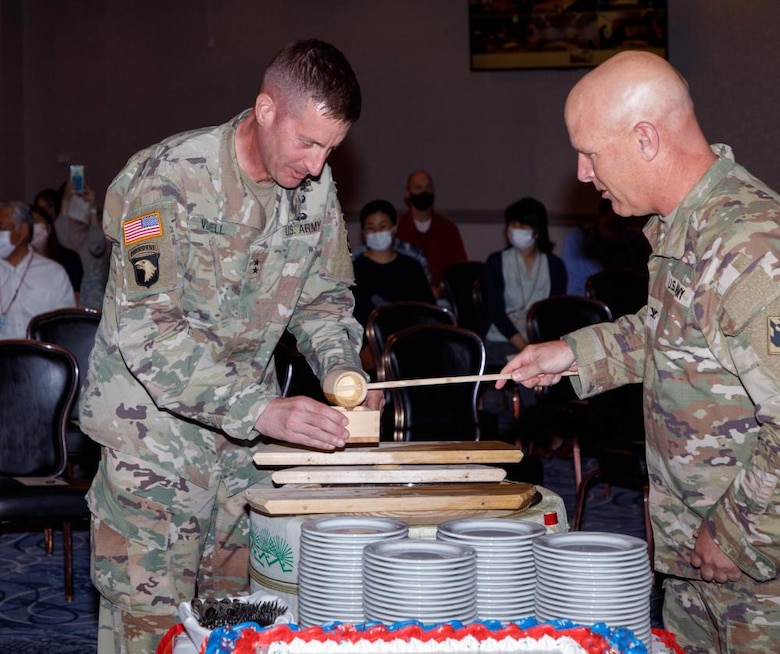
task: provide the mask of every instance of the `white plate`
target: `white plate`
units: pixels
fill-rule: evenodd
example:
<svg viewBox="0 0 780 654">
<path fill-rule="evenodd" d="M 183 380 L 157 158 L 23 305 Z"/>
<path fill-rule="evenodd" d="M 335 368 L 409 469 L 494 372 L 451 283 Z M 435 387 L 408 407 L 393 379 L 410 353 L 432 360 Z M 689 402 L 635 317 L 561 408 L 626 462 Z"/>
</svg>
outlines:
<svg viewBox="0 0 780 654">
<path fill-rule="evenodd" d="M 554 555 L 568 553 L 574 555 L 582 554 L 597 557 L 612 559 L 623 557 L 640 552 L 647 553 L 647 545 L 645 541 L 635 537 L 603 532 L 565 532 L 556 534 L 547 534 L 534 539 L 534 549 L 543 552 L 548 552 Z"/>
<path fill-rule="evenodd" d="M 555 599 L 571 603 L 576 602 L 589 603 L 629 603 L 642 600 L 648 600 L 650 596 L 650 588 L 641 588 L 630 590 L 607 592 L 594 592 L 576 591 L 567 589 L 553 588 L 546 586 L 537 585 L 536 591 L 537 595 L 553 600 Z"/>
<path fill-rule="evenodd" d="M 523 540 L 535 538 L 546 533 L 546 528 L 540 524 L 529 521 L 516 520 L 468 518 L 444 522 L 437 527 L 437 534 L 442 533 L 460 539 L 482 541 L 488 539 L 492 541 L 509 540 Z"/>
<path fill-rule="evenodd" d="M 396 569 L 376 566 L 370 562 L 365 562 L 362 568 L 363 572 L 369 571 L 373 575 L 394 579 L 415 580 L 429 580 L 433 583 L 450 579 L 462 579 L 470 577 L 476 577 L 477 571 L 475 565 L 465 565 L 452 569 L 446 568 L 436 568 L 432 570 L 418 567 L 409 568 L 409 567 Z"/>
<path fill-rule="evenodd" d="M 416 598 L 423 597 L 432 598 L 441 601 L 453 594 L 464 592 L 475 593 L 477 584 L 473 581 L 464 583 L 449 585 L 444 584 L 436 587 L 431 587 L 426 584 L 394 584 L 386 582 L 378 582 L 366 577 L 363 584 L 364 593 L 381 594 L 396 597 L 408 597 L 411 602 Z"/>
<path fill-rule="evenodd" d="M 347 540 L 355 538 L 359 539 L 373 534 L 386 535 L 391 534 L 408 533 L 408 525 L 402 521 L 377 517 L 349 516 L 335 516 L 308 520 L 302 523 L 301 528 L 302 536 L 310 534 L 314 537 L 319 537 L 328 540 Z"/>
<path fill-rule="evenodd" d="M 431 612 L 460 612 L 470 610 L 478 604 L 473 596 L 447 602 L 442 602 L 432 598 L 429 600 L 417 600 L 405 601 L 403 596 L 396 601 L 383 596 L 377 597 L 365 594 L 363 604 L 364 608 L 369 607 L 378 608 L 396 612 L 407 610 Z"/>
<path fill-rule="evenodd" d="M 596 610 L 591 611 L 570 609 L 556 605 L 550 605 L 542 603 L 537 599 L 535 604 L 536 610 L 575 621 L 583 621 L 587 624 L 598 622 L 604 622 L 609 625 L 614 625 L 618 624 L 622 626 L 629 624 L 634 624 L 649 619 L 649 606 L 645 609 L 624 612 L 620 611 Z"/>
<path fill-rule="evenodd" d="M 417 613 L 401 612 L 397 613 L 379 610 L 365 610 L 366 621 L 370 621 L 374 620 L 387 623 L 401 622 L 407 620 L 418 620 L 427 623 L 434 623 L 447 622 L 456 620 L 466 623 L 474 622 L 477 617 L 476 607 L 473 611 L 461 613 L 433 612 L 421 612 Z"/>
<path fill-rule="evenodd" d="M 392 563 L 399 562 L 425 564 L 450 561 L 462 561 L 477 557 L 474 548 L 463 545 L 459 545 L 432 540 L 418 539 L 403 539 L 391 541 L 384 541 L 367 545 L 364 549 L 364 555 Z"/>
</svg>

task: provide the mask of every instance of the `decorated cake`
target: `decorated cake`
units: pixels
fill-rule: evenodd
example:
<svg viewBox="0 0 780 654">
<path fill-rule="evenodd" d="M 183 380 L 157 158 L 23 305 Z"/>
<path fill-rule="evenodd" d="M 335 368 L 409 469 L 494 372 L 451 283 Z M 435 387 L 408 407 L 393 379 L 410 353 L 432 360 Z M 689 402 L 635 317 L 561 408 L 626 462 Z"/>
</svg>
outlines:
<svg viewBox="0 0 780 654">
<path fill-rule="evenodd" d="M 472 652 L 494 653 L 505 652 L 577 654 L 646 654 L 649 650 L 627 629 L 611 629 L 603 624 L 585 626 L 562 620 L 540 623 L 531 617 L 506 625 L 493 620 L 464 625 L 456 622 L 432 625 L 409 621 L 388 626 L 378 623 L 355 625 L 336 623 L 307 628 L 284 624 L 262 629 L 252 622 L 215 629 L 201 647 L 201 654 L 288 654 L 351 653 L 359 654 L 416 653 L 456 654 Z M 654 632 L 654 639 L 660 646 L 652 652 L 682 652 L 668 633 Z"/>
</svg>

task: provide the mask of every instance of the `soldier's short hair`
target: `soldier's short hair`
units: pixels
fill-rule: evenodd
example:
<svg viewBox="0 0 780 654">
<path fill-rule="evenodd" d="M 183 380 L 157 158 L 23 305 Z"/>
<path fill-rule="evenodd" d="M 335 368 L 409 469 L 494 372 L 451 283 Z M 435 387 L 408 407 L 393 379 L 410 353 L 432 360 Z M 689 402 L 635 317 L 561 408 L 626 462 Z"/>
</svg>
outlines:
<svg viewBox="0 0 780 654">
<path fill-rule="evenodd" d="M 331 44 L 315 39 L 297 41 L 288 45 L 275 55 L 266 69 L 260 91 L 283 97 L 274 99 L 289 101 L 292 105 L 301 100 L 323 104 L 327 116 L 351 125 L 357 121 L 360 115 L 362 103 L 360 86 L 352 68 L 343 53 Z"/>
</svg>

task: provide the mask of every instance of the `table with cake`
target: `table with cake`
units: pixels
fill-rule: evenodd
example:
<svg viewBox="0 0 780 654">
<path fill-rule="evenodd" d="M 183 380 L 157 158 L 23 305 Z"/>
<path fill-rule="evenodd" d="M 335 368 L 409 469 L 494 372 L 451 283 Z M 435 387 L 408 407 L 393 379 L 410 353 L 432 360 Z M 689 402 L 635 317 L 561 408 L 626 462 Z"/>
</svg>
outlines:
<svg viewBox="0 0 780 654">
<path fill-rule="evenodd" d="M 645 541 L 628 536 L 590 532 L 569 532 L 563 500 L 547 489 L 506 480 L 502 464 L 519 462 L 523 454 L 518 448 L 498 441 L 359 444 L 331 454 L 283 445 L 268 446 L 257 465 L 272 467 L 275 487 L 254 487 L 245 494 L 251 508 L 250 596 L 232 600 L 282 608 L 278 612 L 260 611 L 264 619 L 252 620 L 252 607 L 243 607 L 238 623 L 228 618 L 205 629 L 189 602 L 179 608 L 183 626 L 163 642 L 157 652 L 220 654 L 339 652 L 677 652 L 672 636 L 650 628 L 649 602 L 652 577 Z"/>
</svg>

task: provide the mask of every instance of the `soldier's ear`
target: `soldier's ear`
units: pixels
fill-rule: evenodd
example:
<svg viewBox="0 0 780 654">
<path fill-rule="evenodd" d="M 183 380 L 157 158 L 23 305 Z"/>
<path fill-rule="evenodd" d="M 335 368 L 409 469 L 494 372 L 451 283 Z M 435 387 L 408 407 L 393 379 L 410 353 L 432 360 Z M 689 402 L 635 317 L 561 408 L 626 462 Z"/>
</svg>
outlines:
<svg viewBox="0 0 780 654">
<path fill-rule="evenodd" d="M 636 124 L 633 129 L 633 133 L 637 143 L 640 155 L 645 161 L 651 161 L 658 155 L 660 144 L 660 139 L 657 130 L 653 124 L 647 121 L 643 121 Z"/>
<path fill-rule="evenodd" d="M 267 93 L 261 93 L 257 96 L 254 110 L 255 118 L 257 122 L 261 127 L 268 126 L 273 122 L 276 111 L 276 106 L 274 100 Z"/>
</svg>

